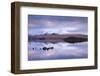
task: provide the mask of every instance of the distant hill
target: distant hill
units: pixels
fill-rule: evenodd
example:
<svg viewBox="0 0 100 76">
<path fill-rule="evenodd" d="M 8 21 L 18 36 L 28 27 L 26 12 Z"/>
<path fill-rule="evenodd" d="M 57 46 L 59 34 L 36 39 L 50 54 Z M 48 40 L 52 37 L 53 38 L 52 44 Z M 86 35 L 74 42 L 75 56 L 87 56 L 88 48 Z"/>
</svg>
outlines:
<svg viewBox="0 0 100 76">
<path fill-rule="evenodd" d="M 79 34 L 64 34 L 60 35 L 56 34 L 50 34 L 46 35 L 40 35 L 30 36 L 29 34 L 28 39 L 30 41 L 38 41 L 42 42 L 40 41 L 45 42 L 62 42 L 62 41 L 70 43 L 80 42 L 87 41 L 88 40 L 88 36 L 87 35 Z"/>
</svg>

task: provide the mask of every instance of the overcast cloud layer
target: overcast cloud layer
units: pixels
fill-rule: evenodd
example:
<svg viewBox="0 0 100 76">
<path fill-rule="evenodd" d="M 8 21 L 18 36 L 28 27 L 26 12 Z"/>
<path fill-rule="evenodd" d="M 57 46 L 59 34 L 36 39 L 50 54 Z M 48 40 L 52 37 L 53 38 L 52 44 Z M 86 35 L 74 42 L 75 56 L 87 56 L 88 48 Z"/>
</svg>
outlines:
<svg viewBox="0 0 100 76">
<path fill-rule="evenodd" d="M 64 16 L 51 16 L 37 15 L 29 15 L 28 18 L 28 22 L 29 34 L 32 35 L 36 35 L 48 33 L 49 34 L 54 33 L 61 34 L 65 34 L 69 33 L 73 34 L 74 33 L 83 34 L 87 34 L 88 30 L 88 18 L 86 17 L 78 17 Z"/>
</svg>

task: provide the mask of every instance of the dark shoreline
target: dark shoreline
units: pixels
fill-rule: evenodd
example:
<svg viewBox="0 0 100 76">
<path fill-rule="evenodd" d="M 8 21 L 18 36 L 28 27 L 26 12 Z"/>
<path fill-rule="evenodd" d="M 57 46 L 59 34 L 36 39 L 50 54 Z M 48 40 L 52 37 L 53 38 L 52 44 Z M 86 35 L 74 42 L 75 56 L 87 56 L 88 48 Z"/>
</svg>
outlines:
<svg viewBox="0 0 100 76">
<path fill-rule="evenodd" d="M 54 43 L 58 42 L 62 42 L 75 43 L 88 41 L 88 36 L 87 35 L 79 34 L 64 34 L 62 35 L 37 35 L 33 36 L 29 35 L 28 37 L 28 41 L 31 42 L 31 41 L 35 41 L 38 42 L 36 41 L 41 42 L 50 42 Z"/>
</svg>

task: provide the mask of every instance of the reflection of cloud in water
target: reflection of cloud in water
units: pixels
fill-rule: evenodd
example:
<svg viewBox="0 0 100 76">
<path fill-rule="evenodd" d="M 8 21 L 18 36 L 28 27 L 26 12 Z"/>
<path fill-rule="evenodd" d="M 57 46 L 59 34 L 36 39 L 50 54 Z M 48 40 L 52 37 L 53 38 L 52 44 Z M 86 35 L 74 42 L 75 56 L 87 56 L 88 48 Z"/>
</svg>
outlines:
<svg viewBox="0 0 100 76">
<path fill-rule="evenodd" d="M 56 52 L 57 51 L 48 50 L 50 51 L 45 51 L 44 54 L 45 57 L 50 57 L 55 56 Z"/>
<path fill-rule="evenodd" d="M 48 43 L 48 44 L 37 42 L 38 43 L 32 42 L 30 44 L 29 42 L 28 51 L 29 49 L 28 58 L 30 60 L 39 60 L 54 59 L 67 59 L 82 58 L 87 58 L 88 54 L 86 53 L 88 53 L 88 49 L 87 42 L 78 43 L 72 44 L 67 43 L 63 42 L 57 43 L 56 44 Z M 52 50 L 47 50 L 49 51 L 45 50 L 45 52 L 42 48 L 45 47 L 54 47 L 54 49 Z M 32 49 L 33 47 L 34 49 L 35 50 Z"/>
</svg>

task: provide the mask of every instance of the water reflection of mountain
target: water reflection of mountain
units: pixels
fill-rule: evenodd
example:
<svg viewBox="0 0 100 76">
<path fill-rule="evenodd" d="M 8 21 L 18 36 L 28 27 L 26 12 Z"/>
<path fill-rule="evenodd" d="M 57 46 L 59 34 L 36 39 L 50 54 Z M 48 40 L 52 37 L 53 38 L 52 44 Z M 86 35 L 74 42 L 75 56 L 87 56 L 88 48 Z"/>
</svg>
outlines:
<svg viewBox="0 0 100 76">
<path fill-rule="evenodd" d="M 29 43 L 31 41 L 44 42 L 49 42 L 53 43 L 60 42 L 65 42 L 72 43 L 83 42 L 88 41 L 88 36 L 87 35 L 79 34 L 61 34 L 63 35 L 55 34 L 45 34 L 47 35 L 43 34 L 45 35 L 35 35 L 33 36 L 29 35 L 28 38 Z"/>
<path fill-rule="evenodd" d="M 88 58 L 88 42 L 84 42 L 76 43 L 72 44 L 64 42 L 59 42 L 54 44 L 52 43 L 45 44 L 44 42 L 36 42 L 33 41 L 28 43 L 29 44 L 28 47 L 28 59 L 29 61 L 36 60 L 48 60 L 63 59 L 79 59 L 82 58 L 80 59 L 87 58 Z"/>
</svg>

